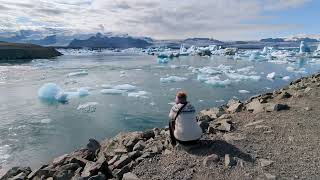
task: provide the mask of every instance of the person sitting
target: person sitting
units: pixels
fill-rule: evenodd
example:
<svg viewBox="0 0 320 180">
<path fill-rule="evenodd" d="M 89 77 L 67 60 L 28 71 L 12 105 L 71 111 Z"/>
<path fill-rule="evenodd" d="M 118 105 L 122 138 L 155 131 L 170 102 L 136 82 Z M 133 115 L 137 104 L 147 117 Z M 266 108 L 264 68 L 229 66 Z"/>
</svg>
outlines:
<svg viewBox="0 0 320 180">
<path fill-rule="evenodd" d="M 193 105 L 187 101 L 187 95 L 184 91 L 181 91 L 177 92 L 175 101 L 176 103 L 171 109 L 169 115 L 170 120 L 169 125 L 171 143 L 174 147 L 178 141 L 179 144 L 185 145 L 189 145 L 196 144 L 201 137 L 202 135 L 202 130 L 198 124 L 195 115 L 195 109 Z"/>
</svg>

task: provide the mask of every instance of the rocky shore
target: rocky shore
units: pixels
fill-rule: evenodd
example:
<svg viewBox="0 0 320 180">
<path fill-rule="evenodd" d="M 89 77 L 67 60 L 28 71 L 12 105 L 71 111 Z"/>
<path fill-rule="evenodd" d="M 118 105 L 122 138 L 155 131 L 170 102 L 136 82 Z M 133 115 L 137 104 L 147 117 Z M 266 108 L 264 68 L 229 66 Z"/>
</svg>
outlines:
<svg viewBox="0 0 320 180">
<path fill-rule="evenodd" d="M 62 55 L 62 54 L 53 48 L 51 47 L 45 47 L 37 45 L 29 44 L 18 43 L 14 43 L 0 42 L 0 63 L 22 63 L 31 61 L 33 59 L 46 59 L 51 58 Z"/>
<path fill-rule="evenodd" d="M 140 180 L 159 179 L 253 179 L 320 179 L 320 139 L 320 112 L 319 108 L 320 102 L 320 74 L 316 74 L 309 77 L 299 79 L 293 82 L 288 86 L 270 93 L 259 95 L 251 98 L 244 103 L 237 100 L 230 100 L 227 105 L 212 108 L 201 111 L 197 117 L 204 134 L 198 145 L 190 147 L 178 146 L 172 147 L 169 142 L 169 133 L 168 128 L 156 128 L 143 132 L 120 133 L 116 137 L 99 142 L 91 138 L 86 147 L 56 158 L 47 164 L 32 170 L 28 167 L 15 167 L 9 170 L 1 179 L 52 179 L 56 180 L 75 179 L 102 180 L 107 179 Z"/>
</svg>

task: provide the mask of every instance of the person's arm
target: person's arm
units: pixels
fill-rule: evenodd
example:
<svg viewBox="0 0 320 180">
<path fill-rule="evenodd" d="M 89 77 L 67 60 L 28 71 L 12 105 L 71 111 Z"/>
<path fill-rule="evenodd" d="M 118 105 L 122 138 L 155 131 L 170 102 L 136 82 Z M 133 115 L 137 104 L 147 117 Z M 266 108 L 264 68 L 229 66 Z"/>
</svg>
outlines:
<svg viewBox="0 0 320 180">
<path fill-rule="evenodd" d="M 169 115 L 170 120 L 174 120 L 175 116 L 176 116 L 176 112 L 174 112 L 171 108 Z"/>
</svg>

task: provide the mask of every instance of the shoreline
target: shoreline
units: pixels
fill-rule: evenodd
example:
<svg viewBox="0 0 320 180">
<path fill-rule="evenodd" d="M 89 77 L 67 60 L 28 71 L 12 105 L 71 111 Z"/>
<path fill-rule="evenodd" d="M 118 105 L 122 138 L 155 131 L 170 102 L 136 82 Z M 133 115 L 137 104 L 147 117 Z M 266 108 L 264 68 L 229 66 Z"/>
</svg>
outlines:
<svg viewBox="0 0 320 180">
<path fill-rule="evenodd" d="M 120 133 L 114 137 L 99 142 L 91 138 L 86 147 L 61 156 L 56 158 L 47 164 L 32 170 L 26 167 L 13 168 L 6 173 L 1 179 L 15 178 L 20 179 L 102 179 L 110 178 L 125 179 L 210 179 L 211 175 L 209 171 L 201 172 L 208 169 L 212 171 L 212 167 L 216 167 L 216 172 L 212 172 L 217 179 L 232 179 L 241 177 L 269 179 L 284 178 L 288 177 L 278 172 L 268 172 L 264 169 L 271 167 L 276 162 L 270 158 L 262 156 L 255 152 L 250 151 L 255 144 L 251 144 L 251 142 L 241 142 L 246 140 L 250 137 L 261 137 L 259 133 L 256 134 L 246 129 L 254 126 L 254 129 L 266 136 L 275 132 L 274 128 L 270 128 L 270 125 L 260 125 L 264 122 L 264 118 L 269 119 L 295 110 L 295 105 L 290 101 L 295 101 L 305 97 L 314 96 L 313 99 L 320 97 L 317 93 L 317 88 L 320 88 L 320 74 L 318 73 L 310 76 L 301 78 L 290 83 L 289 85 L 270 93 L 263 94 L 252 97 L 245 102 L 241 102 L 237 100 L 231 100 L 225 105 L 200 111 L 197 118 L 204 133 L 199 146 L 188 148 L 180 146 L 174 148 L 170 145 L 168 128 L 155 128 L 151 130 L 125 133 Z M 168 174 L 162 172 L 161 168 L 165 168 L 160 165 L 159 162 L 163 164 L 168 163 L 168 167 L 172 166 L 172 169 L 178 169 L 178 171 L 167 170 Z M 312 108 L 306 106 L 305 112 L 312 112 Z M 181 165 L 175 164 L 175 161 L 183 160 Z M 242 170 L 248 168 L 245 172 L 249 171 L 254 173 L 243 173 Z M 265 142 L 258 147 L 266 146 Z M 220 176 L 215 173 L 225 174 Z M 235 142 L 241 141 L 239 145 Z M 223 149 L 228 149 L 226 153 Z M 288 119 L 292 118 L 288 115 Z M 221 149 L 214 149 L 218 147 Z"/>
</svg>

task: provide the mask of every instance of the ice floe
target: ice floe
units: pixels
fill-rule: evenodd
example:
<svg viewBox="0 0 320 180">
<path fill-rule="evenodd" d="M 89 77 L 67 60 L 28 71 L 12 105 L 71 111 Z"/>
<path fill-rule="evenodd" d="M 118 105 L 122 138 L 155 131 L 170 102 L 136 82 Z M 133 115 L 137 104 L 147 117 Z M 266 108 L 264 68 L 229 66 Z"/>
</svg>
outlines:
<svg viewBox="0 0 320 180">
<path fill-rule="evenodd" d="M 282 79 L 287 81 L 290 80 L 290 76 L 286 76 L 282 77 Z"/>
<path fill-rule="evenodd" d="M 38 91 L 38 97 L 43 100 L 50 101 L 57 101 L 59 100 L 62 89 L 57 84 L 53 83 L 45 83 Z"/>
<path fill-rule="evenodd" d="M 148 93 L 149 92 L 143 91 L 140 91 L 136 92 L 132 92 L 128 93 L 128 97 L 143 98 L 149 98 L 147 97 Z"/>
<path fill-rule="evenodd" d="M 275 79 L 276 75 L 276 73 L 274 72 L 267 74 L 266 78 L 267 77 L 269 79 Z"/>
<path fill-rule="evenodd" d="M 205 82 L 205 83 L 211 85 L 215 87 L 224 87 L 230 85 L 232 81 L 230 79 L 222 80 L 214 79 L 210 79 L 206 81 Z"/>
<path fill-rule="evenodd" d="M 120 84 L 122 85 L 117 85 L 113 87 L 113 89 L 120 90 L 129 91 L 133 91 L 137 89 L 137 87 L 129 84 Z"/>
<path fill-rule="evenodd" d="M 125 93 L 126 91 L 125 90 L 113 89 L 103 89 L 99 92 L 102 94 L 116 95 L 120 95 Z"/>
<path fill-rule="evenodd" d="M 237 92 L 244 94 L 250 93 L 250 91 L 244 90 L 240 90 Z"/>
<path fill-rule="evenodd" d="M 82 71 L 72 72 L 67 75 L 68 77 L 83 76 L 88 75 L 88 72 L 85 70 L 80 70 Z"/>
<path fill-rule="evenodd" d="M 98 104 L 98 102 L 86 102 L 88 103 L 81 104 L 77 107 L 77 111 L 78 110 L 85 113 L 91 113 L 96 111 L 96 107 Z"/>
<path fill-rule="evenodd" d="M 163 83 L 178 82 L 186 81 L 188 78 L 184 77 L 174 76 L 167 76 L 169 77 L 160 78 L 160 82 Z"/>
</svg>

